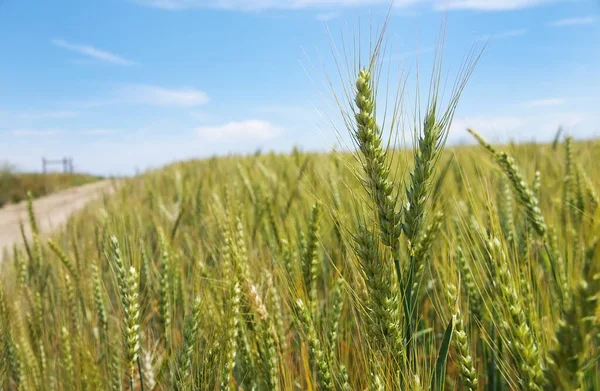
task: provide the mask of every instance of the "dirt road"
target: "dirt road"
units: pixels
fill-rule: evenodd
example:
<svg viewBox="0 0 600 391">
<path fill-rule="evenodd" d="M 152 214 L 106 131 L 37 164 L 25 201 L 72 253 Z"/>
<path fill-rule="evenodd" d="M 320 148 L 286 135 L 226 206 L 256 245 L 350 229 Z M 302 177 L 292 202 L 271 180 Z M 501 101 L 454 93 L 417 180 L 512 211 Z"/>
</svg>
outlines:
<svg viewBox="0 0 600 391">
<path fill-rule="evenodd" d="M 34 200 L 34 208 L 40 232 L 43 233 L 48 233 L 64 224 L 72 213 L 82 208 L 90 201 L 99 197 L 105 192 L 111 192 L 115 189 L 110 180 L 106 180 L 69 189 L 49 195 L 45 197 Z M 27 222 L 27 201 L 17 204 L 9 205 L 0 209 L 0 253 L 5 246 L 11 246 L 13 243 L 22 241 L 19 225 L 19 221 Z"/>
</svg>

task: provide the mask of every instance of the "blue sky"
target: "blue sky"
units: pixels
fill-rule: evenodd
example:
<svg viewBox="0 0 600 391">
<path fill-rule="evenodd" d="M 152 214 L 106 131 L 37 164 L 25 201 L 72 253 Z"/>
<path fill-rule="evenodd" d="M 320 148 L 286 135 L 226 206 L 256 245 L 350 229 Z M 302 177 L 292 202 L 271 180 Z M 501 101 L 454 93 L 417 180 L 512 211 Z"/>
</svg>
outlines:
<svg viewBox="0 0 600 391">
<path fill-rule="evenodd" d="M 40 170 L 41 157 L 73 156 L 76 169 L 101 174 L 129 174 L 180 159 L 261 150 L 289 151 L 295 144 L 307 150 L 328 150 L 338 142 L 329 120 L 338 123 L 327 75 L 333 77 L 335 91 L 340 92 L 332 44 L 338 48 L 354 39 L 360 25 L 359 42 L 368 43 L 369 22 L 382 23 L 391 2 L 384 0 L 99 0 L 0 0 L 0 157 L 23 170 Z M 443 64 L 448 73 L 448 94 L 457 70 L 471 48 L 489 40 L 459 105 L 449 139 L 453 143 L 468 141 L 464 128 L 471 125 L 493 141 L 551 139 L 560 124 L 576 138 L 600 136 L 600 0 L 397 0 L 394 5 L 387 33 L 389 66 L 394 74 L 404 69 L 408 87 L 407 102 L 413 100 L 418 58 L 421 79 L 427 79 L 443 21 L 447 22 Z M 393 75 L 388 83 L 394 91 L 398 81 Z"/>
</svg>

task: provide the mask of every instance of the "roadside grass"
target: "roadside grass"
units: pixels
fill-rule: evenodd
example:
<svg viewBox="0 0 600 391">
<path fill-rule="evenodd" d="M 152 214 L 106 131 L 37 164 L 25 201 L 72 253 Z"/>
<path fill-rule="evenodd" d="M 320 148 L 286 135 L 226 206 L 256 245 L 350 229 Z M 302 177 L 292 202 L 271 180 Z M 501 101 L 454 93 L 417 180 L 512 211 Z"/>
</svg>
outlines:
<svg viewBox="0 0 600 391">
<path fill-rule="evenodd" d="M 21 173 L 5 169 L 0 172 L 0 207 L 6 204 L 13 203 L 17 203 L 27 198 L 27 192 L 31 192 L 32 196 L 35 198 L 47 195 L 64 189 L 94 182 L 103 178 L 95 175 L 81 174 L 49 173 L 46 174 L 38 173 Z"/>
</svg>

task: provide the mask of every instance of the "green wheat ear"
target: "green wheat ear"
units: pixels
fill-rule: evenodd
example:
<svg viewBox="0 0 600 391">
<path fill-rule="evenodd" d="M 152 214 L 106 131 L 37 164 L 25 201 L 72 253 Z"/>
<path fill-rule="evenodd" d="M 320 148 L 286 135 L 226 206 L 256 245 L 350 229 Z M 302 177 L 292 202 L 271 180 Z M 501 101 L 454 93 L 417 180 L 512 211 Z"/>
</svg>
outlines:
<svg viewBox="0 0 600 391">
<path fill-rule="evenodd" d="M 593 337 L 594 330 L 598 330 L 597 312 L 600 307 L 600 273 L 594 275 L 590 273 L 583 278 L 574 290 L 569 308 L 566 309 L 558 323 L 554 338 L 555 346 L 549 353 L 546 377 L 550 385 L 556 389 L 582 390 L 583 381 L 586 364 L 591 351 L 590 347 L 594 347 Z"/>
<path fill-rule="evenodd" d="M 506 256 L 499 240 L 495 238 L 488 244 L 496 263 L 497 277 L 497 283 L 500 294 L 499 303 L 509 315 L 508 319 L 500 322 L 509 337 L 510 344 L 516 357 L 520 377 L 519 382 L 524 389 L 543 391 L 545 384 L 544 367 L 533 331 L 529 325 L 522 299 L 517 291 L 514 278 L 511 274 Z"/>
<path fill-rule="evenodd" d="M 123 308 L 125 315 L 125 355 L 130 381 L 131 389 L 134 389 L 133 385 L 135 372 L 135 365 L 138 359 L 140 351 L 140 306 L 138 300 L 138 274 L 134 267 L 130 266 L 125 283 L 126 284 L 123 288 L 125 295 L 122 299 L 123 303 Z"/>
<path fill-rule="evenodd" d="M 321 266 L 319 262 L 318 253 L 318 249 L 320 234 L 321 207 L 320 203 L 316 203 L 312 208 L 307 237 L 306 246 L 302 255 L 302 265 L 305 288 L 309 296 L 313 310 L 317 308 L 317 280 Z"/>
<path fill-rule="evenodd" d="M 71 342 L 70 335 L 67 329 L 64 326 L 61 330 L 60 337 L 62 353 L 62 361 L 64 370 L 65 382 L 65 386 L 69 389 L 75 389 L 69 387 L 75 387 L 75 369 L 73 359 L 72 347 Z"/>
<path fill-rule="evenodd" d="M 78 277 L 78 272 L 71 258 L 51 239 L 49 239 L 48 244 L 51 249 L 59 258 L 65 267 L 74 279 L 78 281 L 79 275 Z"/>
<path fill-rule="evenodd" d="M 402 272 L 400 264 L 400 247 L 399 238 L 402 232 L 402 221 L 401 212 L 396 210 L 397 193 L 394 195 L 394 186 L 390 179 L 390 167 L 386 160 L 386 153 L 382 145 L 382 135 L 375 118 L 375 98 L 372 84 L 371 69 L 363 68 L 359 72 L 356 82 L 356 90 L 355 103 L 358 109 L 355 115 L 356 128 L 353 134 L 363 158 L 362 166 L 366 177 L 364 183 L 377 209 L 381 242 L 391 249 L 396 274 L 397 282 L 402 283 Z"/>
<path fill-rule="evenodd" d="M 568 215 L 573 215 L 575 189 L 573 157 L 572 144 L 572 139 L 570 136 L 565 138 L 565 161 L 564 165 L 565 169 L 563 180 L 562 211 L 562 223 L 566 224 Z"/>
<path fill-rule="evenodd" d="M 221 375 L 221 390 L 228 390 L 231 380 L 231 376 L 235 366 L 237 353 L 237 339 L 239 331 L 238 323 L 239 323 L 240 300 L 241 296 L 241 286 L 239 281 L 234 277 L 229 292 L 229 298 L 227 302 L 228 307 L 227 310 L 227 323 L 225 333 L 224 360 Z"/>
<path fill-rule="evenodd" d="M 275 328 L 275 324 L 270 316 L 266 306 L 258 292 L 257 287 L 248 281 L 247 285 L 248 289 L 248 297 L 253 306 L 260 323 L 258 327 L 263 331 L 258 334 L 262 337 L 259 343 L 262 347 L 262 361 L 264 365 L 263 371 L 264 373 L 262 382 L 267 389 L 276 391 L 280 389 L 279 380 L 279 358 L 276 346 L 277 333 Z"/>
<path fill-rule="evenodd" d="M 460 370 L 460 375 L 465 389 L 472 391 L 476 391 L 478 388 L 479 381 L 476 369 L 475 368 L 474 361 L 471 355 L 467 331 L 465 330 L 464 321 L 458 305 L 459 296 L 458 295 L 458 290 L 454 284 L 447 284 L 447 294 L 450 307 L 454 310 L 452 316 L 455 326 L 453 342 L 458 353 L 458 357 Z"/>
<path fill-rule="evenodd" d="M 345 281 L 342 277 L 338 277 L 332 290 L 331 303 L 329 332 L 329 348 L 335 351 L 339 335 L 340 321 L 342 315 L 344 300 L 344 287 Z"/>
<path fill-rule="evenodd" d="M 518 201 L 525 210 L 528 219 L 539 236 L 546 238 L 547 228 L 545 219 L 539 207 L 539 202 L 533 191 L 529 189 L 522 176 L 513 158 L 502 152 L 498 152 L 494 149 L 478 134 L 474 130 L 469 130 L 477 139 L 492 155 L 508 178 L 512 186 Z"/>
<path fill-rule="evenodd" d="M 15 263 L 15 267 L 17 271 L 17 292 L 23 292 L 24 287 L 25 287 L 28 280 L 28 266 L 20 250 L 15 245 L 13 249 L 13 256 Z"/>
<path fill-rule="evenodd" d="M 272 274 L 267 272 L 268 300 L 271 304 L 271 308 L 270 312 L 273 316 L 273 321 L 275 325 L 277 333 L 277 341 L 282 352 L 288 351 L 288 342 L 287 331 L 284 322 L 284 312 L 282 306 L 282 301 L 280 293 L 275 285 Z"/>
<path fill-rule="evenodd" d="M 104 301 L 104 297 L 103 293 L 102 282 L 99 269 L 97 264 L 94 260 L 91 265 L 92 273 L 92 283 L 94 303 L 99 323 L 106 337 L 102 337 L 107 339 L 108 327 L 108 317 Z"/>
<path fill-rule="evenodd" d="M 34 235 L 39 236 L 39 229 L 35 216 L 33 205 L 33 196 L 32 194 L 29 190 L 27 193 L 27 209 L 30 226 L 31 230 Z"/>
<path fill-rule="evenodd" d="M 191 312 L 186 319 L 184 331 L 183 340 L 178 354 L 177 365 L 178 373 L 176 378 L 178 385 L 177 389 L 186 389 L 186 387 L 190 387 L 190 379 L 193 355 L 200 328 L 200 321 L 202 309 L 202 301 L 198 296 L 194 301 Z"/>
<path fill-rule="evenodd" d="M 371 329 L 369 334 L 375 345 L 380 349 L 387 346 L 391 347 L 392 354 L 399 360 L 403 353 L 403 343 L 398 306 L 398 298 L 397 291 L 393 291 L 394 285 L 390 277 L 389 265 L 385 261 L 385 256 L 380 251 L 377 240 L 374 234 L 363 227 L 359 227 L 360 231 L 356 237 L 355 251 L 364 275 L 370 301 L 367 305 L 369 313 L 368 319 Z"/>
<path fill-rule="evenodd" d="M 312 366 L 317 368 L 317 382 L 321 390 L 331 391 L 335 390 L 330 369 L 330 364 L 324 351 L 323 351 L 321 342 L 316 332 L 312 318 L 311 312 L 306 306 L 302 300 L 298 299 L 295 304 L 298 316 L 298 320 L 302 328 L 308 343 L 310 359 Z"/>
<path fill-rule="evenodd" d="M 165 345 L 169 348 L 171 344 L 171 313 L 172 309 L 171 296 L 172 291 L 171 274 L 171 254 L 163 230 L 159 228 L 157 231 L 160 255 L 160 267 L 159 290 L 159 307 L 162 325 L 163 326 L 165 341 Z"/>
<path fill-rule="evenodd" d="M 595 187 L 591 180 L 581 166 L 578 166 L 578 170 L 583 180 L 586 194 L 588 198 L 588 201 L 590 205 L 590 214 L 593 219 L 600 203 L 600 199 L 597 194 Z"/>
</svg>

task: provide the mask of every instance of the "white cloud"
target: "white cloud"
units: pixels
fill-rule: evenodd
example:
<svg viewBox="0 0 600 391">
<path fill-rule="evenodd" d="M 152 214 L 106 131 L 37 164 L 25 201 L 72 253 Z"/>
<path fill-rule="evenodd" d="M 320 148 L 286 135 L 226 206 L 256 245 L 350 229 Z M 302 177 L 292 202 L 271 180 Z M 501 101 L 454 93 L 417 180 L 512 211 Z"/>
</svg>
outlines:
<svg viewBox="0 0 600 391">
<path fill-rule="evenodd" d="M 454 140 L 463 139 L 466 135 L 465 129 L 470 128 L 474 130 L 490 140 L 490 142 L 499 142 L 505 139 L 512 134 L 524 124 L 524 119 L 513 116 L 489 116 L 481 115 L 479 116 L 472 116 L 457 118 L 453 121 L 451 129 L 450 138 Z"/>
<path fill-rule="evenodd" d="M 79 113 L 75 111 L 59 110 L 40 110 L 27 109 L 23 110 L 14 110 L 0 111 L 0 117 L 4 121 L 13 120 L 40 120 L 63 119 L 68 119 L 77 117 Z"/>
<path fill-rule="evenodd" d="M 173 11 L 197 8 L 216 8 L 232 10 L 253 11 L 272 9 L 297 9 L 320 8 L 350 7 L 376 5 L 389 5 L 391 0 L 131 0 L 141 5 Z M 562 0 L 395 0 L 394 6 L 399 7 L 421 3 L 429 3 L 439 10 L 457 10 L 466 9 L 492 11 L 522 9 Z"/>
<path fill-rule="evenodd" d="M 389 4 L 389 0 L 134 0 L 137 4 L 168 10 L 178 10 L 198 8 L 216 8 L 232 10 L 237 10 L 254 11 L 270 9 L 294 9 L 321 8 L 345 6 L 359 6 L 383 4 Z M 400 0 L 395 3 L 411 3 L 420 0 Z"/>
<path fill-rule="evenodd" d="M 333 20 L 339 17 L 341 13 L 337 12 L 322 12 L 324 13 L 319 13 L 315 16 L 318 21 L 325 22 Z"/>
<path fill-rule="evenodd" d="M 299 105 L 289 105 L 281 104 L 279 105 L 272 105 L 260 106 L 252 109 L 258 112 L 263 113 L 271 115 L 280 116 L 291 118 L 303 118 L 316 115 L 317 111 L 314 107 Z"/>
<path fill-rule="evenodd" d="M 562 27 L 580 25 L 588 25 L 596 23 L 598 20 L 598 18 L 593 16 L 587 16 L 585 17 L 576 17 L 560 19 L 552 22 L 549 25 L 553 27 Z"/>
<path fill-rule="evenodd" d="M 44 110 L 40 111 L 34 110 L 27 110 L 25 111 L 20 111 L 14 114 L 20 119 L 66 119 L 73 118 L 77 117 L 79 113 L 74 111 L 56 110 Z"/>
<path fill-rule="evenodd" d="M 80 133 L 86 135 L 106 135 L 113 134 L 117 133 L 117 130 L 113 129 L 95 128 L 93 129 L 84 129 L 79 132 Z"/>
<path fill-rule="evenodd" d="M 49 136 L 54 136 L 67 134 L 70 135 L 104 135 L 115 134 L 119 131 L 115 129 L 101 128 L 78 129 L 50 128 L 18 128 L 10 131 L 10 135 L 26 137 Z"/>
<path fill-rule="evenodd" d="M 210 121 L 214 121 L 216 116 L 212 113 L 203 111 L 190 111 L 189 113 L 188 111 L 188 116 L 193 119 L 196 123 L 206 123 Z"/>
<path fill-rule="evenodd" d="M 514 10 L 528 8 L 554 2 L 558 0 L 446 0 L 436 0 L 436 8 L 440 10 L 472 10 L 491 11 Z"/>
<path fill-rule="evenodd" d="M 117 55 L 104 50 L 102 50 L 90 45 L 72 43 L 60 38 L 51 39 L 52 44 L 60 48 L 74 52 L 105 62 L 117 65 L 126 66 L 132 66 L 137 64 L 133 61 L 129 60 Z"/>
<path fill-rule="evenodd" d="M 10 132 L 15 136 L 53 136 L 61 134 L 66 131 L 63 129 L 15 129 Z"/>
<path fill-rule="evenodd" d="M 127 103 L 144 104 L 155 106 L 176 107 L 190 108 L 199 106 L 207 103 L 209 99 L 206 93 L 196 88 L 191 87 L 173 88 L 169 88 L 151 85 L 128 85 L 120 89 L 119 94 L 120 98 Z"/>
<path fill-rule="evenodd" d="M 465 131 L 468 127 L 479 133 L 491 143 L 505 143 L 512 140 L 517 141 L 550 141 L 555 134 L 559 126 L 563 127 L 567 133 L 576 137 L 597 137 L 600 130 L 596 124 L 600 118 L 594 114 L 579 112 L 555 111 L 541 114 L 518 116 L 486 116 L 486 115 L 456 118 L 452 125 L 449 141 L 455 143 L 472 143 L 476 141 Z"/>
<path fill-rule="evenodd" d="M 190 6 L 185 4 L 188 2 L 186 2 L 179 0 L 137 0 L 136 3 L 150 7 L 168 10 L 176 10 L 188 8 Z"/>
<path fill-rule="evenodd" d="M 93 99 L 66 100 L 61 102 L 65 106 L 84 111 L 103 107 L 131 105 L 189 109 L 195 109 L 205 104 L 210 101 L 209 97 L 204 91 L 192 86 L 187 86 L 171 87 L 148 84 L 122 84 L 114 86 L 112 90 L 103 96 Z"/>
<path fill-rule="evenodd" d="M 520 28 L 522 29 L 517 29 L 509 30 L 492 34 L 484 35 L 480 37 L 480 39 L 486 41 L 492 39 L 501 39 L 517 37 L 527 34 L 528 30 L 527 28 Z"/>
<path fill-rule="evenodd" d="M 389 56 L 389 60 L 392 62 L 400 62 L 411 61 L 415 58 L 420 58 L 430 54 L 435 53 L 437 48 L 434 46 L 425 46 L 421 47 L 417 47 L 410 49 L 399 50 L 392 52 Z"/>
<path fill-rule="evenodd" d="M 233 121 L 222 125 L 214 126 L 203 126 L 195 129 L 196 133 L 201 136 L 211 140 L 220 141 L 245 140 L 251 139 L 258 140 L 269 140 L 278 136 L 283 132 L 282 129 L 265 120 L 248 120 L 244 121 Z"/>
<path fill-rule="evenodd" d="M 558 106 L 563 104 L 567 101 L 563 98 L 547 98 L 549 99 L 545 99 L 533 100 L 525 103 L 525 107 L 532 108 L 543 107 Z"/>
</svg>

